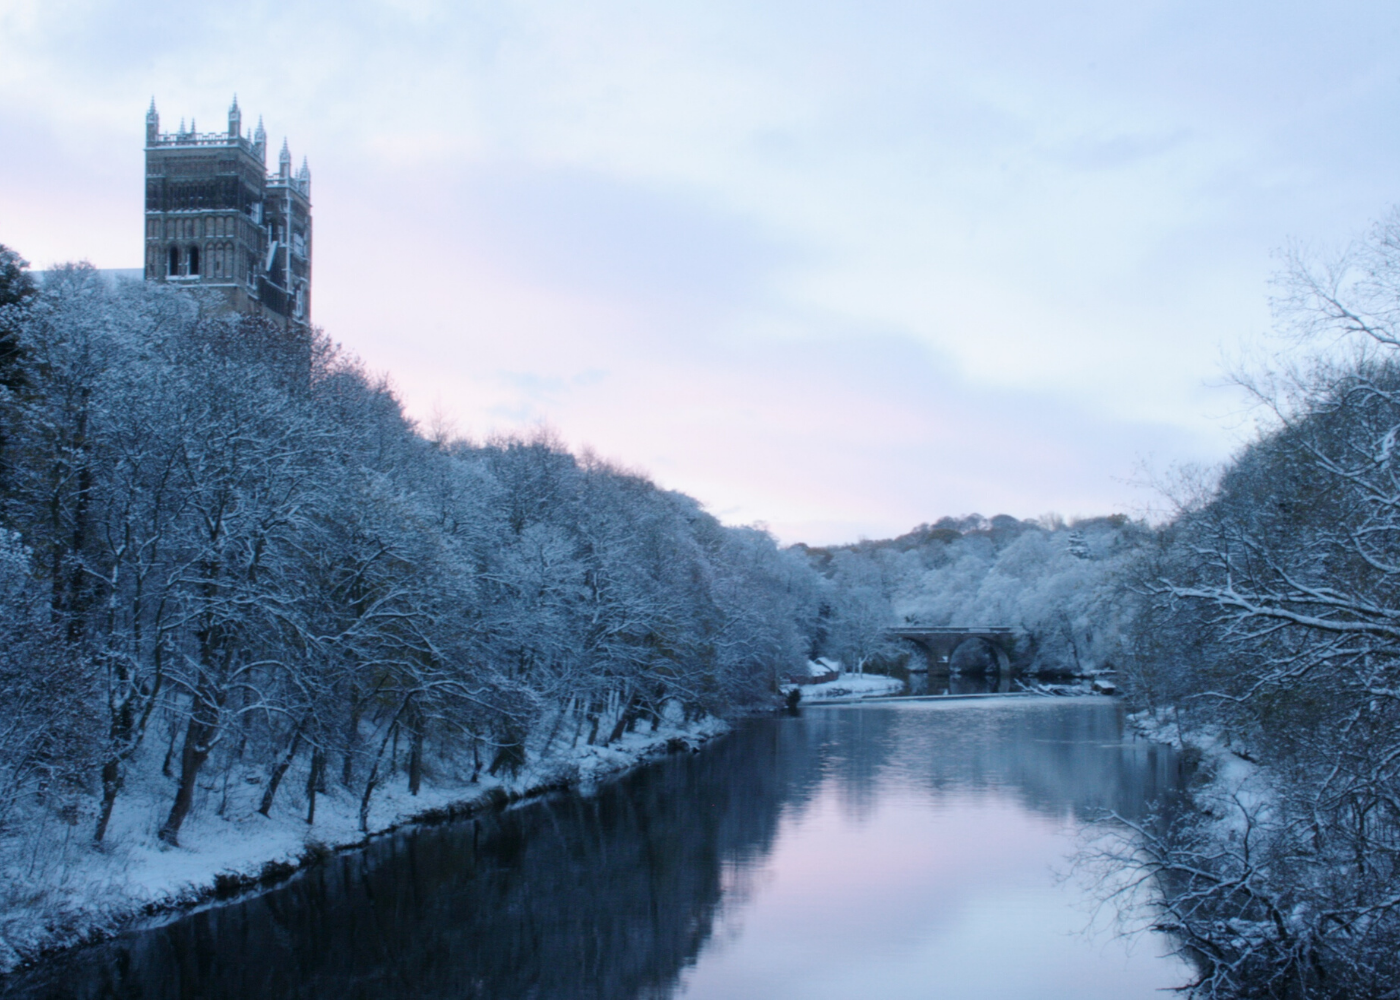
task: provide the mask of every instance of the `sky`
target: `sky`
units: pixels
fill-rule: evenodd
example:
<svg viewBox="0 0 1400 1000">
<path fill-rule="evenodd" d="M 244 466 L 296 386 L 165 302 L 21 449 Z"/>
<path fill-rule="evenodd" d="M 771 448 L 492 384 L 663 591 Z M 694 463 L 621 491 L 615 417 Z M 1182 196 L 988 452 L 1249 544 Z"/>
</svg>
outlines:
<svg viewBox="0 0 1400 1000">
<path fill-rule="evenodd" d="M 1283 246 L 1338 247 L 1391 209 L 1400 172 L 1400 6 L 1375 3 L 1099 3 L 708 0 L 704 2 L 351 0 L 161 4 L 128 0 L 0 0 L 0 239 L 40 268 L 75 259 L 106 268 L 141 266 L 144 112 L 154 96 L 165 130 L 192 116 L 201 130 L 224 130 L 230 97 L 312 169 L 315 230 L 312 319 L 374 371 L 388 373 L 412 417 L 476 440 L 548 427 L 563 440 L 698 497 L 724 522 L 766 524 L 782 541 L 821 544 L 889 536 L 949 514 L 1140 514 L 1158 505 L 1151 484 L 1181 464 L 1218 462 L 1240 446 L 1252 425 L 1222 378 L 1229 357 L 1269 340 L 1271 281 Z"/>
</svg>

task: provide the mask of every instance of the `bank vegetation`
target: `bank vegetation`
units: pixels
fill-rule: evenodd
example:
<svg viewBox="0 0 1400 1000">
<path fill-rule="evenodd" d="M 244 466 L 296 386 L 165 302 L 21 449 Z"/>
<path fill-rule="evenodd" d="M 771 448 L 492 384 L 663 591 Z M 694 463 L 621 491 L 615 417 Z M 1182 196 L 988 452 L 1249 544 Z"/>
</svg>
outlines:
<svg viewBox="0 0 1400 1000">
<path fill-rule="evenodd" d="M 318 330 L 301 335 L 219 309 L 219 300 L 140 282 L 109 282 L 87 265 L 58 268 L 38 284 L 15 252 L 0 249 L 0 881 L 0 965 L 12 962 L 49 927 L 70 921 L 51 890 L 72 870 L 120 882 L 120 855 L 136 842 L 177 852 L 193 818 L 295 820 L 315 839 L 318 801 L 356 810 L 362 833 L 385 789 L 415 797 L 424 783 L 502 781 L 581 748 L 614 746 L 636 731 L 686 728 L 776 703 L 781 683 L 821 649 L 815 621 L 842 617 L 831 583 L 760 529 L 724 526 L 695 500 L 587 454 L 573 454 L 547 434 L 469 443 L 424 430 L 406 417 L 392 390 Z M 114 858 L 105 876 L 91 861 Z"/>
</svg>

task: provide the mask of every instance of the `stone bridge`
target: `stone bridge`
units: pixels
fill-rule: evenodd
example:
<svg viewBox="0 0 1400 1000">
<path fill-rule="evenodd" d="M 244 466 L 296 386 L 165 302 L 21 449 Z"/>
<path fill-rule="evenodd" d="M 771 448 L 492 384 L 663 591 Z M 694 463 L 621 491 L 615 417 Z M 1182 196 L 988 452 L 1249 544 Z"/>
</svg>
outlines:
<svg viewBox="0 0 1400 1000">
<path fill-rule="evenodd" d="M 1010 658 L 1015 649 L 1016 629 L 1010 626 L 926 626 L 911 625 L 891 628 L 889 634 L 917 645 L 925 654 L 928 670 L 938 672 L 947 671 L 955 651 L 967 641 L 981 642 L 992 654 L 996 661 L 998 672 L 1004 677 L 1010 673 L 1011 665 Z"/>
</svg>

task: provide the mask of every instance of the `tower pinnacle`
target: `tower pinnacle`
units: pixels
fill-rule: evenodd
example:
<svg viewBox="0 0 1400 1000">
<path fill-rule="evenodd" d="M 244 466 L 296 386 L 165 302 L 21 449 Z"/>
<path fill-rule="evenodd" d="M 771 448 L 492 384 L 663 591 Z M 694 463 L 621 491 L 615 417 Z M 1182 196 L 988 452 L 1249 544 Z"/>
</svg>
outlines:
<svg viewBox="0 0 1400 1000">
<path fill-rule="evenodd" d="M 235 93 L 227 107 L 227 133 L 199 133 L 195 117 L 181 117 L 177 128 L 163 133 L 154 96 L 147 108 L 144 184 L 145 278 L 150 281 L 219 291 L 230 311 L 303 331 L 310 323 L 313 231 L 310 198 L 310 168 L 305 156 L 295 170 L 288 140 L 281 143 L 276 170 L 269 172 L 267 129 L 259 116 L 254 130 L 244 130 L 241 105 Z"/>
</svg>

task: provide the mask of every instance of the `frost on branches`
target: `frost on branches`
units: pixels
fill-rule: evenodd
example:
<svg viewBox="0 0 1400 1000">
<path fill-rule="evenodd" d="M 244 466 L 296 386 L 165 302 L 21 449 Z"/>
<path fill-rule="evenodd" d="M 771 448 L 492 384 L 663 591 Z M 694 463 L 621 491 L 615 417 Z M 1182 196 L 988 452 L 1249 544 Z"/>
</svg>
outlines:
<svg viewBox="0 0 1400 1000">
<path fill-rule="evenodd" d="M 32 928 L 98 921 L 103 882 L 120 882 L 141 851 L 189 852 L 186 833 L 207 847 L 210 823 L 300 825 L 309 839 L 328 823 L 369 831 L 379 823 L 378 802 L 417 798 L 426 787 L 470 788 L 613 766 L 608 750 L 651 735 L 713 732 L 716 718 L 774 699 L 780 679 L 810 656 L 815 573 L 760 530 L 724 527 L 695 501 L 590 458 L 579 459 L 545 436 L 478 443 L 425 438 L 405 416 L 390 390 L 318 332 L 305 337 L 219 311 L 211 301 L 136 282 L 110 287 L 85 265 L 52 271 L 40 292 L 6 250 L 0 339 L 0 653 L 0 967 L 44 942 Z"/>
<path fill-rule="evenodd" d="M 1142 863 L 1158 876 L 1160 924 L 1174 932 L 1202 970 L 1196 993 L 1213 997 L 1393 997 L 1400 979 L 1400 458 L 1400 354 L 1400 219 L 1391 218 L 1340 259 L 1322 264 L 1294 255 L 1279 308 L 1284 331 L 1316 349 L 1286 370 L 1244 381 L 1265 409 L 1269 427 L 1217 479 L 1186 491 L 1179 514 L 1140 571 L 1142 642 L 1139 696 L 1204 752 L 1197 811 L 1149 841 Z M 1259 776 L 1241 793 L 1221 782 L 1221 765 L 1233 759 L 1258 764 Z"/>
</svg>

